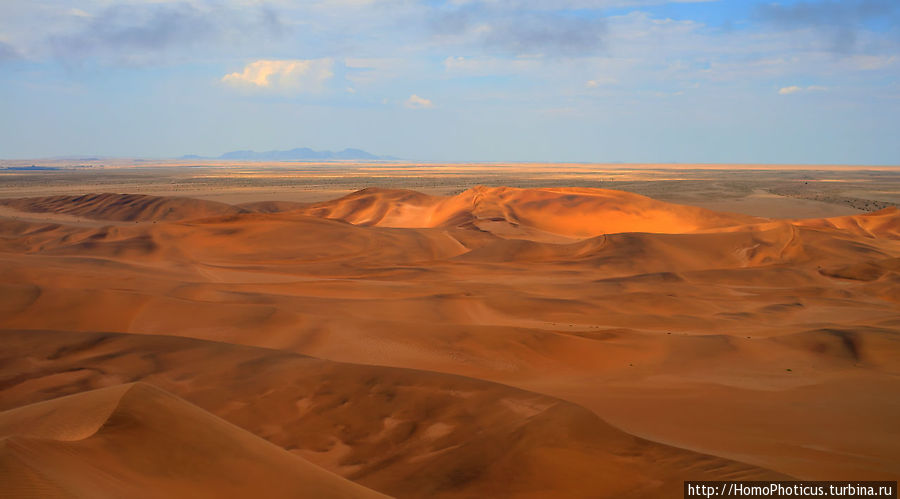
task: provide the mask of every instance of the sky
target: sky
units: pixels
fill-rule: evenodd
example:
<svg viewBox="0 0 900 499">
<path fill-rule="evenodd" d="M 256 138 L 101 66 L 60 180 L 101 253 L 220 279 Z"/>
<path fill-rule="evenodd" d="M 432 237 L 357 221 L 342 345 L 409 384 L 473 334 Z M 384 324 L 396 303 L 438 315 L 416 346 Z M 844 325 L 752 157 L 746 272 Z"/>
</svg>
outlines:
<svg viewBox="0 0 900 499">
<path fill-rule="evenodd" d="M 900 0 L 731 1 L 595 0 L 178 0 L 0 0 L 0 158 L 38 158 L 87 155 L 162 158 L 193 154 L 213 156 L 235 149 L 272 150 L 308 147 L 321 150 L 364 149 L 371 153 L 421 161 L 504 161 L 851 164 L 900 165 Z"/>
</svg>

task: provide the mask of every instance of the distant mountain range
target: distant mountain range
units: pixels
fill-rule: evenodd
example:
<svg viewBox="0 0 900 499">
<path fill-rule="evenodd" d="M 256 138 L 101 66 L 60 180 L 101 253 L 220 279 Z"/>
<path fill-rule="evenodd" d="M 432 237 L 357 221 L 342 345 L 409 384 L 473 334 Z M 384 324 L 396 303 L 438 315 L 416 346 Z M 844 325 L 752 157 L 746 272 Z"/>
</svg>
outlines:
<svg viewBox="0 0 900 499">
<path fill-rule="evenodd" d="M 184 155 L 179 159 L 214 159 L 237 160 L 280 161 L 289 160 L 391 160 L 396 158 L 385 156 L 378 156 L 360 149 L 350 148 L 337 152 L 329 151 L 318 151 L 308 148 L 295 148 L 295 149 L 279 151 L 277 150 L 260 152 L 249 150 L 230 151 L 214 158 L 191 155 Z"/>
</svg>

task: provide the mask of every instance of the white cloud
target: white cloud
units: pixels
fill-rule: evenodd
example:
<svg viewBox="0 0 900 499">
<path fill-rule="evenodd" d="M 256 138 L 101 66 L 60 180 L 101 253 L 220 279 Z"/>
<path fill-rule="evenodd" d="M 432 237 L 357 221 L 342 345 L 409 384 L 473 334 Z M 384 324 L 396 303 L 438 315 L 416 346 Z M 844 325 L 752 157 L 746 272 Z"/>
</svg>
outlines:
<svg viewBox="0 0 900 499">
<path fill-rule="evenodd" d="M 451 56 L 444 59 L 444 65 L 447 70 L 452 70 L 458 68 L 465 67 L 467 61 L 466 61 L 465 57 L 459 56 L 455 57 Z"/>
<path fill-rule="evenodd" d="M 605 85 L 611 85 L 619 82 L 614 78 L 602 76 L 586 81 L 585 88 L 596 88 Z"/>
<path fill-rule="evenodd" d="M 269 90 L 279 92 L 319 92 L 324 90 L 326 84 L 334 75 L 333 71 L 334 61 L 328 57 L 321 59 L 297 60 L 259 60 L 246 65 L 242 72 L 236 72 L 225 75 L 222 79 L 223 82 L 238 88 Z"/>
<path fill-rule="evenodd" d="M 817 86 L 799 87 L 801 86 L 790 86 L 779 89 L 778 93 L 781 95 L 788 95 L 796 93 L 804 92 L 817 91 L 822 91 L 826 90 L 825 87 Z"/>
<path fill-rule="evenodd" d="M 433 102 L 430 100 L 419 96 L 415 94 L 413 94 L 404 102 L 404 106 L 411 109 L 426 109 L 434 107 Z"/>
</svg>

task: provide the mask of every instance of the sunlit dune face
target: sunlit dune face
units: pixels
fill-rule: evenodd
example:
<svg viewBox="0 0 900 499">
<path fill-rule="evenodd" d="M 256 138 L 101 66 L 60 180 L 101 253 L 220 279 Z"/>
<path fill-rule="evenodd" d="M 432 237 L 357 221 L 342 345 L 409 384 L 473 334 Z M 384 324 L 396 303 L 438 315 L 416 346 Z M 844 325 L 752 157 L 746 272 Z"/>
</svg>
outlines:
<svg viewBox="0 0 900 499">
<path fill-rule="evenodd" d="M 723 215 L 691 207 L 660 203 L 644 197 L 620 192 L 595 189 L 543 189 L 531 190 L 477 187 L 452 197 L 428 196 L 413 196 L 387 190 L 368 190 L 334 201 L 310 206 L 304 213 L 316 216 L 344 220 L 358 225 L 412 228 L 447 227 L 464 223 L 468 223 L 498 235 L 496 230 L 487 229 L 488 225 L 495 227 L 499 224 L 516 229 L 527 229 L 570 238 L 581 239 L 622 232 L 687 233 L 710 228 L 752 222 L 754 218 L 737 215 Z M 518 230 L 514 233 L 526 234 Z"/>
</svg>

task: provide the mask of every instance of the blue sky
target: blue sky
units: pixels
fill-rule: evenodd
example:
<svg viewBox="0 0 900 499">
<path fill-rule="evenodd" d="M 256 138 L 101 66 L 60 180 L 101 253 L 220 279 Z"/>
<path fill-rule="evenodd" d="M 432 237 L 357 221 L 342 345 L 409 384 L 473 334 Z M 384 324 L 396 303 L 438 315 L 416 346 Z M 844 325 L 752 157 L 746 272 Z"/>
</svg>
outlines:
<svg viewBox="0 0 900 499">
<path fill-rule="evenodd" d="M 460 161 L 714 162 L 900 164 L 900 0 L 799 1 L 507 0 L 192 0 L 188 1 L 8 0 L 0 2 L 0 158 L 31 158 L 76 155 L 171 157 L 192 153 L 211 156 L 234 149 L 362 148 L 374 153 L 418 160 Z"/>
</svg>

